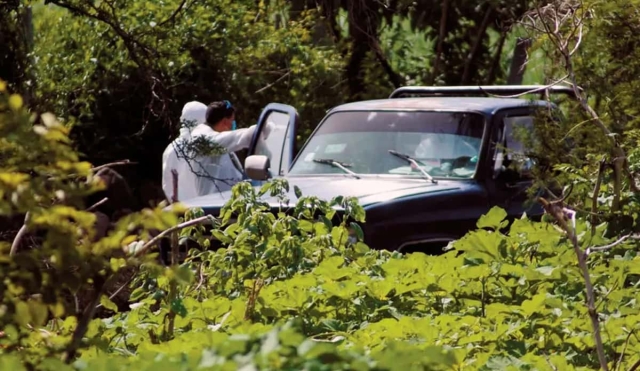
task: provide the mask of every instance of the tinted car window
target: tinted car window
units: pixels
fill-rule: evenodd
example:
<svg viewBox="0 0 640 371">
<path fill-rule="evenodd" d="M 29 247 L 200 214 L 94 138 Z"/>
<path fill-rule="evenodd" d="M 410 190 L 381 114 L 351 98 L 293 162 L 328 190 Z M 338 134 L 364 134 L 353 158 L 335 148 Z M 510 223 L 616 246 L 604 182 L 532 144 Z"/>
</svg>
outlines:
<svg viewBox="0 0 640 371">
<path fill-rule="evenodd" d="M 533 125 L 534 117 L 530 116 L 509 116 L 504 118 L 503 123 L 504 125 L 500 133 L 500 143 L 497 147 L 494 156 L 495 162 L 494 167 L 494 171 L 501 170 L 502 167 L 510 167 L 522 178 L 531 178 L 530 172 L 533 166 L 533 162 L 526 154 L 526 149 L 524 144 L 521 140 L 522 131 L 530 132 L 534 131 Z"/>
<path fill-rule="evenodd" d="M 326 118 L 302 151 L 290 171 L 290 175 L 343 173 L 343 170 L 324 164 L 314 162 L 313 159 L 331 159 L 349 165 L 349 169 L 360 174 L 394 174 L 416 176 L 421 176 L 420 172 L 412 167 L 404 160 L 390 154 L 389 149 L 414 157 L 433 177 L 444 176 L 468 178 L 474 175 L 484 129 L 484 119 L 482 115 L 474 113 L 435 112 L 376 111 L 335 112 Z"/>
</svg>

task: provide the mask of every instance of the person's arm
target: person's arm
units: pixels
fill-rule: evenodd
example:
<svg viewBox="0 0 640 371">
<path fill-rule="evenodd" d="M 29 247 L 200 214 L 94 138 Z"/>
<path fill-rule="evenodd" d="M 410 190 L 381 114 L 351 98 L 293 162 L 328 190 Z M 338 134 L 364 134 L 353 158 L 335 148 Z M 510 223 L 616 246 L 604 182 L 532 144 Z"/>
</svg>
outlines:
<svg viewBox="0 0 640 371">
<path fill-rule="evenodd" d="M 218 133 L 215 137 L 215 141 L 222 146 L 226 148 L 230 152 L 235 152 L 249 147 L 251 143 L 251 140 L 258 125 L 253 125 L 248 128 L 237 129 L 237 130 Z M 269 121 L 262 129 L 262 137 L 266 140 L 274 126 L 275 125 Z"/>
<path fill-rule="evenodd" d="M 233 131 L 229 131 L 218 133 L 215 137 L 215 142 L 224 147 L 230 152 L 235 152 L 249 147 L 253 136 L 256 129 L 256 125 L 253 125 L 252 127 L 239 129 Z"/>
</svg>

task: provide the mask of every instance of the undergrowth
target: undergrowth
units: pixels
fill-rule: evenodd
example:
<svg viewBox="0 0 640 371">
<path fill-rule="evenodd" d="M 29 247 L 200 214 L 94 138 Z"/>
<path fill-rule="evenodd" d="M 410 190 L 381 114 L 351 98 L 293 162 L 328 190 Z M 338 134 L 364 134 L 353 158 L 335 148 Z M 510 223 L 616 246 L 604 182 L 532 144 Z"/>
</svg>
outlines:
<svg viewBox="0 0 640 371">
<path fill-rule="evenodd" d="M 438 256 L 369 250 L 356 223 L 346 221 L 366 222 L 364 209 L 353 198 L 337 197 L 328 201 L 300 194 L 274 215 L 261 197 L 284 195 L 290 186 L 283 180 L 270 181 L 258 191 L 245 182 L 239 183 L 210 231 L 199 222 L 211 220 L 198 209 L 186 211 L 179 206 L 143 210 L 120 219 L 104 238 L 97 239 L 92 232 L 96 217 L 82 205 L 82 198 L 99 188 L 89 164 L 79 161 L 68 140 L 66 128 L 50 116 L 34 117 L 16 95 L 0 94 L 0 211 L 3 216 L 28 214 L 26 225 L 45 239 L 41 246 L 10 252 L 10 243 L 0 243 L 0 370 L 179 370 L 202 369 L 239 370 L 275 369 L 438 370 L 588 370 L 599 368 L 590 316 L 585 303 L 585 283 L 571 242 L 555 224 L 518 219 L 506 230 L 505 211 L 494 207 L 476 223 L 478 228 L 452 244 L 450 251 Z M 640 316 L 637 289 L 640 270 L 634 239 L 629 239 L 587 255 L 588 267 L 597 301 L 595 311 L 600 323 L 606 358 L 610 368 L 629 369 L 638 361 Z M 174 246 L 189 239 L 197 244 L 185 260 L 163 267 L 157 258 L 153 236 L 167 229 Z M 575 232 L 582 249 L 612 242 L 604 237 L 607 224 L 593 225 L 578 218 Z M 131 269 L 137 272 L 130 283 L 130 311 L 119 312 L 106 289 Z M 63 299 L 68 295 L 89 289 L 92 295 L 79 309 Z M 211 249 L 211 236 L 222 242 L 223 248 Z M 95 319 L 97 307 L 113 315 Z"/>
</svg>

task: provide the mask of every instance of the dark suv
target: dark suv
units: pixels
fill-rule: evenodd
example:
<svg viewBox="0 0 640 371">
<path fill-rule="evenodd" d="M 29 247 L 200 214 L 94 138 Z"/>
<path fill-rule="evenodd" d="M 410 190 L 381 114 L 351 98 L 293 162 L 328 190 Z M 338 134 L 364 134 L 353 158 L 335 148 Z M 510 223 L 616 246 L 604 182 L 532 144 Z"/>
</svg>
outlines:
<svg viewBox="0 0 640 371">
<path fill-rule="evenodd" d="M 572 88 L 561 86 L 472 86 L 468 87 L 407 87 L 396 89 L 388 99 L 355 102 L 338 106 L 330 110 L 294 158 L 294 143 L 299 117 L 294 107 L 277 103 L 269 104 L 262 113 L 245 164 L 245 173 L 257 185 L 272 177 L 285 177 L 291 186 L 290 200 L 295 201 L 294 184 L 305 194 L 328 200 L 335 196 L 356 196 L 366 211 L 366 223 L 362 226 L 365 242 L 372 248 L 389 250 L 435 252 L 475 227 L 477 219 L 495 205 L 504 208 L 510 218 L 520 217 L 524 212 L 536 219 L 544 213 L 541 205 L 530 201 L 526 191 L 532 184 L 530 173 L 532 161 L 525 154 L 522 143 L 513 135 L 516 126 L 531 131 L 537 116 L 542 110 L 558 118 L 558 107 L 547 99 L 502 98 L 494 95 L 561 94 L 575 97 Z M 230 192 L 222 192 L 184 201 L 188 207 L 200 207 L 208 214 L 216 216 L 230 196 Z M 258 133 L 267 121 L 273 122 L 275 128 L 265 142 Z M 268 200 L 277 209 L 279 200 Z"/>
</svg>

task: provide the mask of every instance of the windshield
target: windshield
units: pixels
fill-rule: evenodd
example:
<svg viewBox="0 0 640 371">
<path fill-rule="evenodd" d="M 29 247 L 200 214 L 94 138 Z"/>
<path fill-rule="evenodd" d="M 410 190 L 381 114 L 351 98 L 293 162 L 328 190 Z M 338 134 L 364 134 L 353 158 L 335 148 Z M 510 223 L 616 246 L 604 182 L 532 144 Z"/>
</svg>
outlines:
<svg viewBox="0 0 640 371">
<path fill-rule="evenodd" d="M 290 175 L 334 174 L 345 173 L 342 169 L 315 162 L 314 159 L 331 159 L 338 162 L 350 164 L 349 169 L 359 175 L 402 175 L 424 177 L 423 172 L 405 159 L 390 155 L 389 150 L 404 154 L 416 160 L 422 169 L 434 177 L 471 178 L 476 170 L 484 128 L 484 118 L 481 114 L 464 112 L 350 111 L 331 114 L 321 125 L 305 146 L 290 170 Z"/>
</svg>

